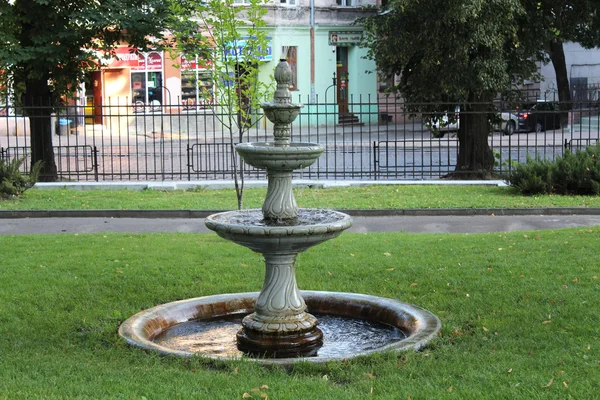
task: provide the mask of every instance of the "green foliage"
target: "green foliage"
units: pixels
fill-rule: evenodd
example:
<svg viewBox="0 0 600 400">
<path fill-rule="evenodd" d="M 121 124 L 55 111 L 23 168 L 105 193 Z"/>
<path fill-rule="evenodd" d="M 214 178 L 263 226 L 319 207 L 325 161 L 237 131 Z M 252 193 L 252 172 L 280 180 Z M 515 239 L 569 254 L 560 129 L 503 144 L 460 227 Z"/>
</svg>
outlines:
<svg viewBox="0 0 600 400">
<path fill-rule="evenodd" d="M 250 127 L 259 122 L 255 114 L 271 87 L 270 83 L 263 82 L 258 79 L 259 66 L 267 54 L 268 39 L 263 18 L 267 11 L 265 5 L 269 0 L 251 0 L 242 6 L 238 5 L 234 0 L 211 0 L 206 2 L 188 1 L 172 2 L 170 11 L 173 16 L 170 24 L 173 28 L 174 42 L 173 55 L 199 55 L 201 60 L 208 68 L 212 68 L 212 82 L 217 93 L 217 103 L 223 111 L 215 114 L 229 131 L 237 134 L 236 140 L 240 140 Z"/>
<path fill-rule="evenodd" d="M 378 67 L 386 77 L 402 76 L 396 88 L 407 101 L 418 103 L 459 103 L 470 100 L 470 95 L 502 92 L 511 88 L 513 81 L 529 78 L 537 71 L 535 61 L 538 49 L 529 45 L 528 37 L 523 37 L 519 28 L 522 24 L 531 22 L 524 20 L 524 10 L 518 0 L 483 1 L 477 0 L 460 0 L 448 1 L 426 0 L 417 2 L 410 0 L 398 0 L 390 3 L 387 12 L 364 20 L 365 38 L 363 45 L 369 48 L 369 54 L 377 63 Z"/>
<path fill-rule="evenodd" d="M 107 0 L 103 1 L 85 0 L 70 2 L 59 0 L 16 0 L 9 2 L 3 0 L 0 12 L 0 65 L 2 84 L 8 83 L 14 90 L 14 99 L 17 103 L 31 82 L 49 83 L 50 91 L 59 96 L 77 89 L 77 83 L 83 81 L 85 70 L 96 69 L 104 52 L 111 53 L 116 45 L 123 41 L 128 43 L 134 48 L 146 49 L 153 45 L 149 40 L 149 36 L 160 37 L 165 24 L 166 8 L 165 2 L 157 0 Z M 35 99 L 38 106 L 40 99 Z"/>
<path fill-rule="evenodd" d="M 184 55 L 201 55 L 204 63 L 213 69 L 213 84 L 217 94 L 217 103 L 220 110 L 215 115 L 229 134 L 232 148 L 234 143 L 241 142 L 248 131 L 260 121 L 262 115 L 257 112 L 271 87 L 270 83 L 259 81 L 258 74 L 261 63 L 267 53 L 268 39 L 263 18 L 267 11 L 266 5 L 269 0 L 251 0 L 242 6 L 231 0 L 211 0 L 205 1 L 184 0 L 171 3 L 170 10 L 172 17 L 170 24 L 173 28 L 175 56 Z M 240 162 L 239 156 L 232 149 L 232 162 L 234 173 L 238 208 L 242 208 L 244 185 L 244 164 Z"/>
<path fill-rule="evenodd" d="M 22 174 L 19 169 L 24 161 L 24 158 L 20 159 L 15 158 L 7 163 L 4 159 L 0 159 L 0 198 L 11 198 L 19 196 L 26 190 L 32 187 L 37 182 L 41 167 L 41 162 L 36 163 L 32 171 L 29 175 Z"/>
<path fill-rule="evenodd" d="M 457 136 L 460 143 L 455 174 L 450 175 L 457 179 L 479 179 L 492 176 L 494 159 L 486 137 L 491 131 L 489 120 L 483 113 L 487 112 L 485 104 L 491 102 L 497 94 L 511 89 L 513 83 L 528 79 L 535 75 L 537 70 L 536 60 L 541 57 L 542 50 L 522 26 L 530 23 L 519 0 L 497 0 L 493 1 L 471 0 L 440 1 L 436 0 L 397 0 L 389 3 L 387 11 L 363 20 L 365 32 L 363 46 L 367 47 L 369 56 L 376 61 L 380 74 L 389 79 L 400 75 L 399 83 L 393 88 L 406 100 L 409 111 L 428 113 L 436 111 L 444 104 L 465 105 L 461 108 L 460 125 Z"/>
<path fill-rule="evenodd" d="M 575 153 L 566 150 L 564 156 L 558 157 L 553 161 L 528 158 L 527 163 L 518 165 L 514 171 L 510 174 L 509 179 L 511 186 L 518 188 L 521 193 L 529 195 L 536 194 L 586 195 L 600 195 L 600 144 Z"/>
</svg>

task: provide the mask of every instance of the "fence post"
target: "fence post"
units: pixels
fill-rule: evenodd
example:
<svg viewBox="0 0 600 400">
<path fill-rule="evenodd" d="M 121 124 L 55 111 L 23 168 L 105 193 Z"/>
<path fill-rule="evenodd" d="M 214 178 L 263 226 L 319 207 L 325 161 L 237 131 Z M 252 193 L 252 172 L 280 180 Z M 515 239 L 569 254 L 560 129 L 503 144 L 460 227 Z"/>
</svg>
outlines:
<svg viewBox="0 0 600 400">
<path fill-rule="evenodd" d="M 378 165 L 377 152 L 378 148 L 377 143 L 376 141 L 373 141 L 373 163 L 374 161 L 373 170 L 374 180 L 377 180 Z"/>
<path fill-rule="evenodd" d="M 97 183 L 99 181 L 99 177 L 98 154 L 98 150 L 96 146 L 94 144 L 92 152 L 93 158 L 93 168 L 95 175 L 95 179 Z"/>
<path fill-rule="evenodd" d="M 191 149 L 189 143 L 185 145 L 187 146 L 186 147 L 187 167 L 188 181 L 191 181 L 191 165 L 192 167 L 191 160 Z"/>
</svg>

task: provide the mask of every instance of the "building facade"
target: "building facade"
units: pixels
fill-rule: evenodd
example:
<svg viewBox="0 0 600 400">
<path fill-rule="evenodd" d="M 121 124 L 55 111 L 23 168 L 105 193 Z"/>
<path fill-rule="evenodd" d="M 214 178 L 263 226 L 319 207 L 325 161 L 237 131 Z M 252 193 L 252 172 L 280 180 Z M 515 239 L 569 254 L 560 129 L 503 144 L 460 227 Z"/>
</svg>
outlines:
<svg viewBox="0 0 600 400">
<path fill-rule="evenodd" d="M 269 56 L 263 61 L 259 78 L 269 82 L 273 69 L 281 57 L 287 59 L 294 72 L 294 80 L 291 89 L 294 102 L 300 102 L 311 108 L 311 121 L 301 121 L 313 125 L 338 124 L 369 124 L 377 122 L 369 103 L 377 103 L 377 76 L 374 62 L 366 59 L 366 49 L 360 48 L 359 43 L 362 37 L 362 27 L 353 23 L 360 17 L 375 13 L 375 0 L 272 0 L 267 6 L 268 12 L 265 18 L 269 37 Z M 170 111 L 174 109 L 200 112 L 216 100 L 211 97 L 210 67 L 197 57 L 190 59 L 174 58 L 167 52 L 154 52 L 135 54 L 125 45 L 116 49 L 115 57 L 107 62 L 97 71 L 91 72 L 89 82 L 85 87 L 86 120 L 101 123 L 100 109 L 92 105 L 108 106 L 112 114 L 151 112 L 165 108 Z M 242 7 L 245 0 L 239 0 Z"/>
</svg>

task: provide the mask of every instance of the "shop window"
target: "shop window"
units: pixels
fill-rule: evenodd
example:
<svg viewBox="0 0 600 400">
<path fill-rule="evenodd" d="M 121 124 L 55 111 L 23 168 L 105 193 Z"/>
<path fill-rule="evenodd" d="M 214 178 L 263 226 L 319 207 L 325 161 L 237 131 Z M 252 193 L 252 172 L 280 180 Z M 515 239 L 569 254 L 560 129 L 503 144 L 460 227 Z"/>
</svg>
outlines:
<svg viewBox="0 0 600 400">
<path fill-rule="evenodd" d="M 143 72 L 131 72 L 132 96 L 133 104 L 134 108 L 134 112 L 153 111 L 151 112 L 160 111 L 163 104 L 163 97 L 162 90 L 163 86 L 162 77 L 162 72 L 147 71 Z"/>
<path fill-rule="evenodd" d="M 141 53 L 137 61 L 137 65 L 131 73 L 131 87 L 133 112 L 157 112 L 161 111 L 164 104 L 163 97 L 163 75 L 162 70 L 163 64 L 162 55 L 157 52 L 151 52 L 147 54 Z"/>
<path fill-rule="evenodd" d="M 282 55 L 287 61 L 289 65 L 292 72 L 292 80 L 290 84 L 290 90 L 298 90 L 297 73 L 297 46 L 282 46 Z"/>
<path fill-rule="evenodd" d="M 182 56 L 181 79 L 181 100 L 183 108 L 187 110 L 195 110 L 199 108 L 203 108 L 214 104 L 214 90 L 211 69 L 200 66 L 197 57 L 187 59 Z"/>
</svg>

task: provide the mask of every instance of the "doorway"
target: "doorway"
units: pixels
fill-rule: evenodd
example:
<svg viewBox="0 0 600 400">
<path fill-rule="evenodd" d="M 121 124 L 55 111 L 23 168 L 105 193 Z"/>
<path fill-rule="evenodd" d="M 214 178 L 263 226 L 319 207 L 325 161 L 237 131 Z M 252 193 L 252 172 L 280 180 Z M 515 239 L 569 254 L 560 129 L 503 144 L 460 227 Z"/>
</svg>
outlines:
<svg viewBox="0 0 600 400">
<path fill-rule="evenodd" d="M 340 116 L 349 112 L 348 103 L 349 92 L 348 71 L 348 47 L 337 46 L 336 49 L 336 55 L 337 97 L 338 111 Z"/>
<path fill-rule="evenodd" d="M 85 107 L 85 122 L 92 124 L 102 124 L 102 71 L 93 71 L 89 73 L 87 81 L 88 82 L 85 86 L 85 96 L 86 100 Z"/>
</svg>

